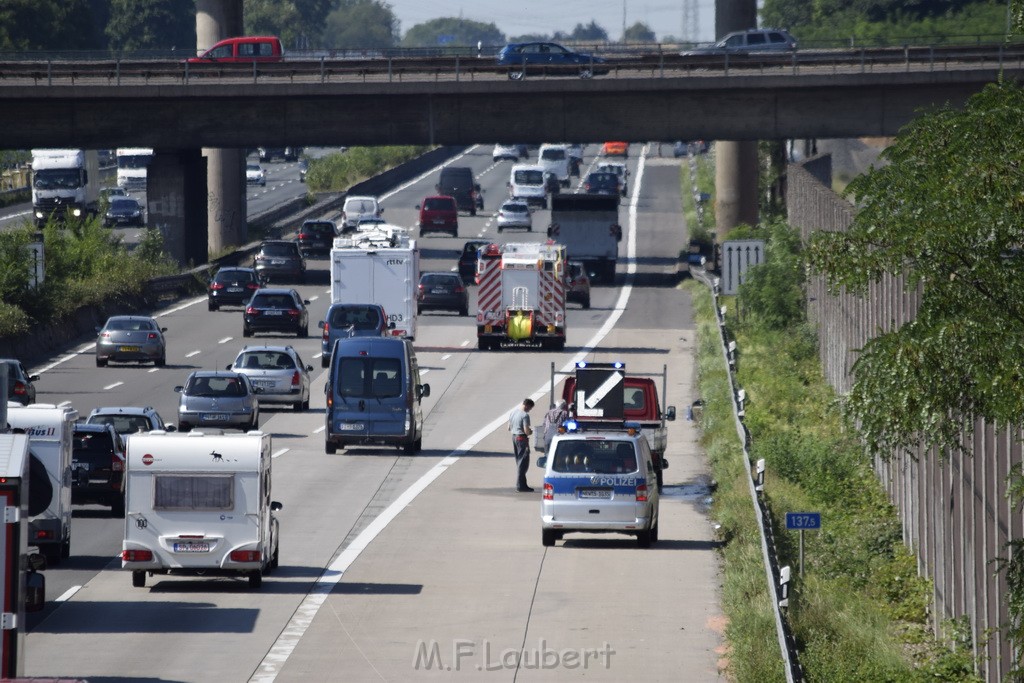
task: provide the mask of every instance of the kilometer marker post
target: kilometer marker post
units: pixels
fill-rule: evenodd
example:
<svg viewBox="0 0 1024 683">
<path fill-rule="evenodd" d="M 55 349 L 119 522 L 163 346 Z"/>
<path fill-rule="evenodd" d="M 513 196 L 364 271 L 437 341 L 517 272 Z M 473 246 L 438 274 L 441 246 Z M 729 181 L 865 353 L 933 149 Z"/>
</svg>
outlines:
<svg viewBox="0 0 1024 683">
<path fill-rule="evenodd" d="M 803 577 L 804 559 L 804 530 L 819 530 L 821 527 L 821 513 L 817 512 L 786 512 L 786 527 L 789 531 L 795 529 L 799 531 L 799 571 L 801 578 Z"/>
</svg>

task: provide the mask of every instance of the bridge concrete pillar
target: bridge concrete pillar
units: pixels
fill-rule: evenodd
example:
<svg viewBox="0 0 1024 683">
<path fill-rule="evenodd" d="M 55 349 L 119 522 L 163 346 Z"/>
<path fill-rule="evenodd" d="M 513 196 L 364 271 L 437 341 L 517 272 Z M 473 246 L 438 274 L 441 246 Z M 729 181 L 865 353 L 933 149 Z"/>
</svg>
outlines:
<svg viewBox="0 0 1024 683">
<path fill-rule="evenodd" d="M 208 197 L 207 220 L 209 237 L 208 243 L 210 252 L 217 253 L 229 247 L 244 244 L 248 239 L 246 217 L 245 150 L 231 149 L 203 148 L 203 155 L 207 158 L 208 180 Z M 243 35 L 242 0 L 196 0 L 196 18 L 197 48 L 201 51 L 207 49 L 222 38 Z"/>
<path fill-rule="evenodd" d="M 715 147 L 716 163 L 716 200 L 715 209 L 717 241 L 724 241 L 730 231 L 740 223 L 756 225 L 758 220 L 758 158 L 756 141 L 716 141 Z M 720 39 L 729 32 L 757 27 L 757 13 L 756 0 L 715 0 L 715 27 L 716 39 Z"/>
<path fill-rule="evenodd" d="M 147 218 L 149 227 L 161 230 L 166 250 L 182 265 L 205 263 L 208 259 L 207 234 L 207 179 L 206 160 L 197 149 L 176 150 L 156 149 L 154 156 L 147 169 Z"/>
</svg>

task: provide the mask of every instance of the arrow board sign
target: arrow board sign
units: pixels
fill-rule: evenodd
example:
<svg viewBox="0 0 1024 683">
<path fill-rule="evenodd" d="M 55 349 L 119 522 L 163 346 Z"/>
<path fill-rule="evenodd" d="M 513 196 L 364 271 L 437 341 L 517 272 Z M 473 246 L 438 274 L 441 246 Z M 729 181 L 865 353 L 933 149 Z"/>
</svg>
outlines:
<svg viewBox="0 0 1024 683">
<path fill-rule="evenodd" d="M 721 249 L 722 265 L 721 292 L 726 295 L 733 295 L 738 294 L 739 287 L 745 280 L 749 269 L 764 262 L 765 258 L 765 240 L 732 240 L 723 242 Z"/>
<path fill-rule="evenodd" d="M 624 368 L 611 365 L 597 365 L 589 364 L 584 368 L 576 368 L 576 413 L 578 418 L 598 418 L 610 420 L 622 420 L 624 416 Z"/>
</svg>

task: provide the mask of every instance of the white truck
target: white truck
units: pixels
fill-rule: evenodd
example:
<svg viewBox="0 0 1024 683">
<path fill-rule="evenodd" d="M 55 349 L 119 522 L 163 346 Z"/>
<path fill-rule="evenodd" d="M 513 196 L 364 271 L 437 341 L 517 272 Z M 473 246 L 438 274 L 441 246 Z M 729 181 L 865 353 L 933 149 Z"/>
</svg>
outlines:
<svg viewBox="0 0 1024 683">
<path fill-rule="evenodd" d="M 145 191 L 147 187 L 147 168 L 153 157 L 155 151 L 151 148 L 120 148 L 116 150 L 117 168 L 117 186 L 127 190 L 138 190 Z"/>
<path fill-rule="evenodd" d="M 416 292 L 419 280 L 419 251 L 415 240 L 410 239 L 406 230 L 397 226 L 379 225 L 370 230 L 361 231 L 348 238 L 335 238 L 331 253 L 331 303 L 372 303 L 381 305 L 388 317 L 388 324 L 394 324 L 391 335 L 416 339 Z"/>
<path fill-rule="evenodd" d="M 484 249 L 478 262 L 478 275 L 479 281 L 477 323 L 478 348 L 482 350 L 496 349 L 502 347 L 537 347 L 563 350 L 566 342 L 565 248 L 558 244 L 520 243 L 507 243 L 501 246 L 493 244 Z"/>
<path fill-rule="evenodd" d="M 26 434 L 30 441 L 31 454 L 45 469 L 45 478 L 40 471 L 39 481 L 33 482 L 30 510 L 28 543 L 37 547 L 51 565 L 70 557 L 72 510 L 72 470 L 74 425 L 80 415 L 74 408 L 38 403 L 25 406 L 9 403 L 7 409 L 7 420 L 12 429 Z"/>
<path fill-rule="evenodd" d="M 554 174 L 562 187 L 569 187 L 572 164 L 569 154 L 569 146 L 565 144 L 555 144 L 547 143 L 540 146 L 538 154 L 538 165 L 543 166 L 546 172 Z"/>
<path fill-rule="evenodd" d="M 547 186 L 545 177 L 546 171 L 545 167 L 534 164 L 514 164 L 511 169 L 508 187 L 511 198 L 524 201 L 531 206 L 539 206 L 547 209 Z"/>
<path fill-rule="evenodd" d="M 279 566 L 279 522 L 275 513 L 284 507 L 271 499 L 271 435 L 259 431 L 228 435 L 195 431 L 187 433 L 152 432 L 132 435 L 127 439 L 126 508 L 124 537 L 121 555 L 122 569 L 132 572 L 132 586 L 144 587 L 148 575 L 246 576 L 251 588 L 261 587 L 263 576 Z"/>
<path fill-rule="evenodd" d="M 564 245 L 569 258 L 583 263 L 588 272 L 601 281 L 609 283 L 614 282 L 619 244 L 622 238 L 622 230 L 619 220 L 619 200 L 618 196 L 577 194 L 560 194 L 551 198 L 551 223 L 547 231 L 548 237 Z"/>
<path fill-rule="evenodd" d="M 32 189 L 31 193 L 34 220 L 37 226 L 41 226 L 51 219 L 62 221 L 69 219 L 82 219 L 98 214 L 100 182 L 98 156 L 96 150 L 66 149 L 33 149 L 32 153 Z"/>
</svg>

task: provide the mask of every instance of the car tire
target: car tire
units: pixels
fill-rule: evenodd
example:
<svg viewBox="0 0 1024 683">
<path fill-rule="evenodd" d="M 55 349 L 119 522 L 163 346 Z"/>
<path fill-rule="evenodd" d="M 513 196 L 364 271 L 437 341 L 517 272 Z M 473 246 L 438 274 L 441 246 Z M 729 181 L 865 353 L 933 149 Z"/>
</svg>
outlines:
<svg viewBox="0 0 1024 683">
<path fill-rule="evenodd" d="M 154 367 L 165 367 L 166 365 L 166 356 L 164 355 L 158 359 L 154 361 Z"/>
<path fill-rule="evenodd" d="M 508 72 L 508 76 L 509 80 L 518 81 L 523 79 L 525 75 L 525 70 L 517 70 L 513 69 Z"/>
<path fill-rule="evenodd" d="M 308 338 L 309 332 L 308 325 L 302 327 L 302 328 L 298 330 L 298 337 L 303 338 Z"/>
<path fill-rule="evenodd" d="M 542 529 L 542 545 L 546 547 L 550 547 L 554 546 L 557 539 L 557 531 L 546 529 Z"/>
<path fill-rule="evenodd" d="M 325 453 L 333 455 L 337 453 L 337 446 L 331 442 L 327 441 L 325 444 Z"/>
<path fill-rule="evenodd" d="M 476 216 L 477 212 L 477 209 L 474 207 L 469 210 L 469 215 L 472 216 Z"/>
<path fill-rule="evenodd" d="M 255 571 L 248 574 L 248 584 L 250 589 L 259 589 L 262 585 L 263 579 L 261 571 Z"/>
<path fill-rule="evenodd" d="M 636 539 L 638 547 L 643 548 L 650 548 L 652 543 L 652 531 L 648 529 L 637 532 Z"/>
<path fill-rule="evenodd" d="M 45 559 L 47 568 L 59 564 L 62 557 L 61 549 L 55 546 L 45 546 L 44 548 L 40 548 L 40 553 Z"/>
<path fill-rule="evenodd" d="M 125 500 L 123 496 L 119 496 L 113 500 L 111 504 L 111 516 L 117 518 L 124 518 L 125 514 Z"/>
<path fill-rule="evenodd" d="M 498 227 L 497 225 L 497 231 L 499 234 L 503 231 L 503 227 L 499 225 Z"/>
<path fill-rule="evenodd" d="M 580 79 L 589 79 L 593 77 L 593 70 L 589 67 L 585 67 L 580 70 L 579 75 Z"/>
<path fill-rule="evenodd" d="M 60 558 L 62 559 L 66 559 L 70 558 L 71 554 L 71 544 L 70 537 L 61 543 Z"/>
<path fill-rule="evenodd" d="M 657 543 L 659 539 L 659 525 L 656 521 L 651 532 L 651 543 Z"/>
<path fill-rule="evenodd" d="M 590 297 L 588 296 L 582 300 L 581 305 L 584 310 L 590 309 Z"/>
<path fill-rule="evenodd" d="M 416 441 L 410 441 L 402 446 L 403 453 L 407 455 L 411 455 L 416 453 Z"/>
<path fill-rule="evenodd" d="M 179 423 L 178 426 L 178 431 L 183 433 L 187 433 L 191 430 L 191 426 L 186 423 Z"/>
<path fill-rule="evenodd" d="M 308 396 L 302 403 L 302 410 L 307 412 L 310 408 L 310 400 Z"/>
<path fill-rule="evenodd" d="M 656 471 L 656 481 L 659 493 L 660 493 L 663 487 L 663 470 L 659 468 Z"/>
<path fill-rule="evenodd" d="M 141 588 L 145 587 L 146 581 L 146 572 L 142 570 L 132 570 L 132 586 L 137 588 Z"/>
<path fill-rule="evenodd" d="M 213 301 L 209 301 L 208 304 L 208 310 L 211 311 L 217 311 L 219 307 L 218 304 L 214 303 Z"/>
<path fill-rule="evenodd" d="M 469 316 L 468 315 L 468 307 L 464 307 L 459 309 L 459 315 L 463 317 Z"/>
<path fill-rule="evenodd" d="M 248 327 L 244 326 L 243 327 L 243 337 L 250 337 L 252 336 L 252 332 Z"/>
<path fill-rule="evenodd" d="M 330 361 L 328 356 L 322 354 L 321 359 L 321 367 L 324 368 L 330 367 L 329 366 Z"/>
<path fill-rule="evenodd" d="M 96 358 L 96 366 L 101 368 L 107 366 L 108 361 L 104 359 Z"/>
</svg>

